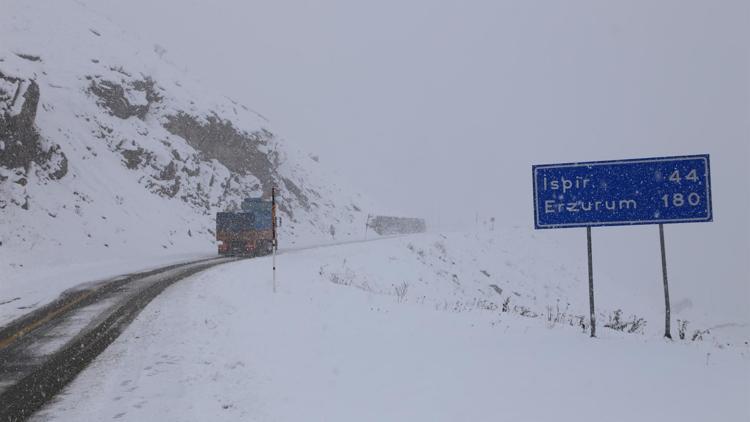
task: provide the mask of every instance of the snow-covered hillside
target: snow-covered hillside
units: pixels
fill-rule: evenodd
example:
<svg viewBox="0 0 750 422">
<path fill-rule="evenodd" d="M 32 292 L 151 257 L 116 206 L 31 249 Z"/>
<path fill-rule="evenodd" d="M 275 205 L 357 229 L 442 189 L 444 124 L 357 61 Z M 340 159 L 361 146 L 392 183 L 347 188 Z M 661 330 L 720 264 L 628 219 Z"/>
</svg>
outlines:
<svg viewBox="0 0 750 422">
<path fill-rule="evenodd" d="M 530 227 L 514 227 L 489 231 L 432 233 L 378 241 L 373 246 L 365 243 L 319 251 L 315 256 L 320 262 L 310 262 L 309 272 L 318 274 L 322 280 L 375 294 L 396 296 L 398 301 L 450 312 L 502 313 L 545 322 L 552 326 L 564 326 L 588 334 L 589 314 L 587 267 L 585 257 L 579 250 L 566 249 L 564 242 L 536 235 Z M 639 283 L 624 283 L 616 277 L 602 272 L 596 274 L 595 291 L 598 333 L 612 331 L 635 335 L 660 338 L 664 331 L 664 306 L 662 290 L 644 291 L 633 286 Z M 747 320 L 736 320 L 731 312 L 708 311 L 708 306 L 690 285 L 675 282 L 671 287 L 672 303 L 672 333 L 675 339 L 683 335 L 687 341 L 704 341 L 715 345 L 739 347 L 749 351 L 750 327 Z"/>
<path fill-rule="evenodd" d="M 212 230 L 216 211 L 236 208 L 243 196 L 268 196 L 273 185 L 281 190 L 282 247 L 310 243 L 323 238 L 341 240 L 363 231 L 367 202 L 324 171 L 317 157 L 297 150 L 274 133 L 271 125 L 262 115 L 226 96 L 233 93 L 211 92 L 164 59 L 164 49 L 127 34 L 110 21 L 87 10 L 84 6 L 73 0 L 9 1 L 4 1 L 0 18 L 0 247 L 0 302 L 14 299 L 18 291 L 37 279 L 52 280 L 45 289 L 83 280 L 58 279 L 60 274 L 71 262 L 80 265 L 104 261 L 174 259 L 178 256 L 215 253 Z"/>
</svg>

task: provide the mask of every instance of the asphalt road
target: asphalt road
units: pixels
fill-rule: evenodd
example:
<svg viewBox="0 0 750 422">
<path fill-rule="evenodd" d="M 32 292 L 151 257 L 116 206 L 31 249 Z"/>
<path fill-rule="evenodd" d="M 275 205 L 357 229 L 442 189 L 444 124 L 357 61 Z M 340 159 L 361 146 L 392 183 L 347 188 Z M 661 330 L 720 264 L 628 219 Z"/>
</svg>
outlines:
<svg viewBox="0 0 750 422">
<path fill-rule="evenodd" d="M 25 420 L 50 400 L 97 356 L 111 344 L 147 304 L 169 285 L 211 267 L 239 259 L 221 257 L 173 265 L 149 271 L 121 276 L 67 291 L 51 303 L 0 328 L 0 421 L 18 421 Z"/>
</svg>

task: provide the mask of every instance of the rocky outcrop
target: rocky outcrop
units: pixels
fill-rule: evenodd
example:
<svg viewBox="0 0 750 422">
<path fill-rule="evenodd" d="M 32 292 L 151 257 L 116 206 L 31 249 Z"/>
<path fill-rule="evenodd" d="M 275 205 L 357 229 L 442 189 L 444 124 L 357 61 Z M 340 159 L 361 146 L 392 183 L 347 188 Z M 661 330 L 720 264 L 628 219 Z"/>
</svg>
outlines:
<svg viewBox="0 0 750 422">
<path fill-rule="evenodd" d="M 89 92 L 93 94 L 97 97 L 97 104 L 107 110 L 111 114 L 119 118 L 124 119 L 132 117 L 145 118 L 152 104 L 160 101 L 161 97 L 157 94 L 154 81 L 149 78 L 145 78 L 141 80 L 124 81 L 120 83 L 107 80 L 103 80 L 92 77 Z M 130 76 L 126 72 L 125 76 Z"/>
<path fill-rule="evenodd" d="M 43 140 L 37 130 L 35 123 L 40 96 L 40 90 L 37 81 L 9 76 L 0 72 L 0 166 L 10 169 L 22 168 L 25 172 L 29 170 L 32 163 L 38 164 L 50 178 L 57 179 L 64 177 L 67 173 L 67 159 L 57 144 L 47 148 L 43 148 Z"/>
<path fill-rule="evenodd" d="M 132 150 L 127 150 L 123 149 L 119 151 L 123 158 L 123 162 L 128 169 L 135 170 L 139 169 L 152 162 L 153 162 L 153 154 L 152 154 L 140 147 Z"/>
<path fill-rule="evenodd" d="M 40 98 L 40 88 L 36 81 L 8 75 L 0 71 L 0 171 L 0 182 L 13 182 L 0 187 L 0 210 L 12 204 L 26 211 L 30 208 L 29 202 L 28 185 L 30 175 L 34 174 L 41 180 L 51 180 L 60 179 L 68 173 L 68 160 L 59 145 L 46 142 L 37 129 L 36 119 Z"/>
<path fill-rule="evenodd" d="M 290 193 L 297 199 L 299 203 L 304 209 L 309 211 L 311 207 L 310 208 L 310 203 L 308 198 L 298 186 L 294 182 L 287 178 L 282 178 L 285 186 Z"/>
<path fill-rule="evenodd" d="M 225 166 L 233 173 L 244 175 L 253 174 L 260 182 L 264 193 L 269 194 L 274 182 L 274 166 L 273 159 L 275 152 L 267 150 L 268 143 L 273 137 L 272 133 L 265 130 L 250 133 L 238 131 L 230 121 L 221 119 L 217 116 L 210 116 L 204 119 L 199 119 L 181 111 L 178 115 L 167 116 L 164 126 L 169 132 L 184 139 L 194 148 L 204 154 L 207 159 L 215 159 Z"/>
<path fill-rule="evenodd" d="M 0 148 L 0 164 L 8 168 L 16 168 L 21 167 L 28 169 L 29 165 L 35 160 L 41 151 L 38 133 L 35 126 L 36 113 L 39 100 L 39 88 L 36 82 L 7 76 L 0 73 L 0 78 L 4 82 L 0 88 L 0 107 L 2 107 L 2 114 L 0 114 L 0 140 L 3 144 Z"/>
</svg>

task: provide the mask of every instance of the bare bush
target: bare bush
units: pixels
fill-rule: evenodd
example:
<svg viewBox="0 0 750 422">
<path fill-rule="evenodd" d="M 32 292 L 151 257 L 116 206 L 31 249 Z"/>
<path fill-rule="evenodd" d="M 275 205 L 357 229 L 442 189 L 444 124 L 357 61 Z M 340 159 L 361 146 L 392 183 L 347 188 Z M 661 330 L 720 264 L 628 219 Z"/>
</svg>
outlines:
<svg viewBox="0 0 750 422">
<path fill-rule="evenodd" d="M 517 305 L 513 307 L 513 311 L 521 316 L 532 318 L 535 318 L 539 316 L 538 314 L 527 307 L 522 305 Z"/>
<path fill-rule="evenodd" d="M 588 330 L 588 326 L 586 322 L 587 321 L 585 316 L 576 316 L 576 318 L 578 321 L 578 325 L 581 327 L 582 331 L 582 332 L 586 333 Z"/>
<path fill-rule="evenodd" d="M 509 311 L 510 297 L 509 295 L 505 300 L 502 305 L 502 312 L 507 312 Z"/>
<path fill-rule="evenodd" d="M 682 320 L 678 319 L 677 321 L 678 331 L 678 335 L 679 339 L 684 340 L 685 338 L 688 323 L 690 323 L 686 320 Z"/>
<path fill-rule="evenodd" d="M 618 309 L 608 316 L 608 322 L 603 326 L 617 331 L 621 331 L 629 333 L 641 332 L 642 333 L 646 325 L 646 320 L 633 315 L 631 321 L 626 321 L 622 319 L 622 309 Z"/>
<path fill-rule="evenodd" d="M 478 309 L 493 311 L 497 310 L 499 308 L 497 304 L 495 302 L 484 299 L 475 299 L 475 307 Z"/>
<path fill-rule="evenodd" d="M 629 323 L 630 325 L 628 329 L 628 333 L 634 333 L 638 332 L 642 334 L 645 327 L 647 323 L 645 319 L 641 318 L 639 318 L 634 315 L 633 320 Z"/>
<path fill-rule="evenodd" d="M 557 324 L 567 322 L 571 327 L 574 323 L 573 317 L 569 317 L 567 313 L 570 305 L 571 304 L 567 303 L 565 309 L 561 311 L 560 308 L 559 298 L 554 308 L 550 305 L 546 306 L 546 318 L 549 326 L 551 327 Z"/>
<path fill-rule="evenodd" d="M 608 328 L 619 331 L 623 331 L 626 328 L 627 324 L 621 321 L 622 310 L 618 309 L 613 312 L 614 313 L 609 315 L 609 321 L 603 325 Z"/>
<path fill-rule="evenodd" d="M 687 334 L 689 321 L 685 320 L 681 320 L 677 319 L 678 327 L 678 335 L 679 339 L 684 340 L 688 337 Z M 696 329 L 690 337 L 691 341 L 703 341 L 703 336 L 709 334 L 711 330 L 705 329 L 707 330 Z"/>
<path fill-rule="evenodd" d="M 349 286 L 352 284 L 352 280 L 344 277 L 343 275 L 336 273 L 331 273 L 328 278 L 332 283 L 340 285 Z"/>
<path fill-rule="evenodd" d="M 405 301 L 408 290 L 408 283 L 404 282 L 401 283 L 401 284 L 394 286 L 394 288 L 398 303 L 401 303 Z"/>
<path fill-rule="evenodd" d="M 701 341 L 703 340 L 703 336 L 709 334 L 711 330 L 701 330 L 699 329 L 694 331 L 693 335 L 691 337 L 691 341 Z"/>
</svg>

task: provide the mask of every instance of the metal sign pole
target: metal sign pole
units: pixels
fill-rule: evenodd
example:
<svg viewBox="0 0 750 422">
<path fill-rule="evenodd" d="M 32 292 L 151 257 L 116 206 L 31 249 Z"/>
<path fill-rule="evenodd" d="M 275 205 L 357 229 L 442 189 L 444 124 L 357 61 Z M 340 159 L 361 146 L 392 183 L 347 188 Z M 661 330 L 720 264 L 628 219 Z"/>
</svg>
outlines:
<svg viewBox="0 0 750 422">
<path fill-rule="evenodd" d="M 587 225 L 587 238 L 588 260 L 588 268 L 589 290 L 590 318 L 591 330 L 590 337 L 596 337 L 595 333 L 596 331 L 596 322 L 594 300 L 593 275 L 592 243 L 591 232 L 591 227 Z"/>
<path fill-rule="evenodd" d="M 670 326 L 671 318 L 671 313 L 669 295 L 667 270 L 664 235 L 663 224 L 659 224 L 660 243 L 661 251 L 661 261 L 662 265 L 663 279 L 665 302 L 665 332 L 664 336 L 667 338 L 672 339 Z"/>
</svg>

